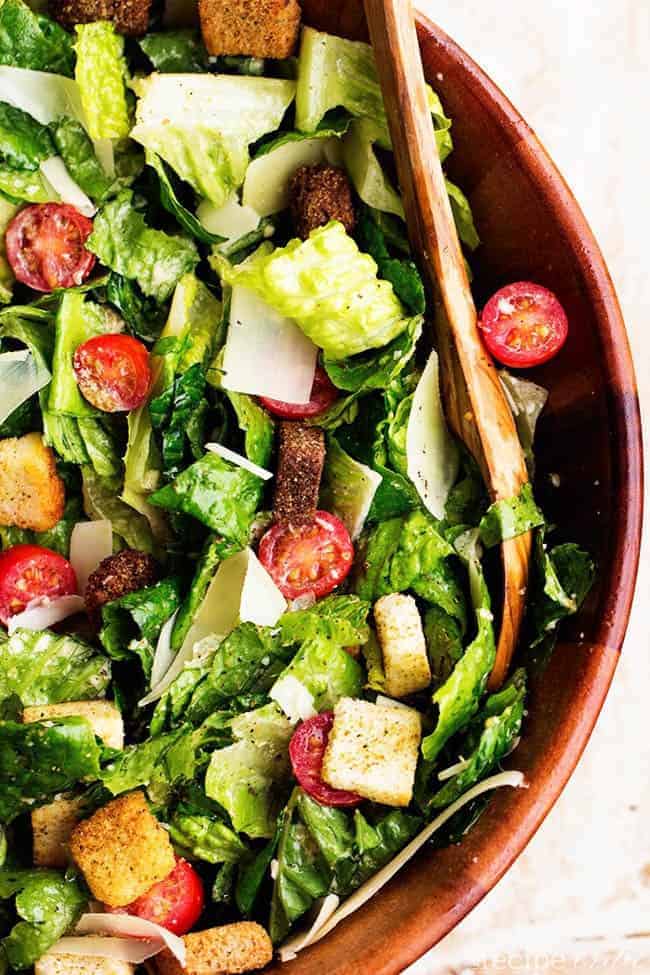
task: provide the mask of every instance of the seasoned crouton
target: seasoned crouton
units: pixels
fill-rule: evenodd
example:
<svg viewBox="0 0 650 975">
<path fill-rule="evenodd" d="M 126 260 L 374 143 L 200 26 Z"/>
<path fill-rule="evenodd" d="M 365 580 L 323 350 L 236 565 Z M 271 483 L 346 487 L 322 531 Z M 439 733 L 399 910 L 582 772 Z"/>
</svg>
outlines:
<svg viewBox="0 0 650 975">
<path fill-rule="evenodd" d="M 279 429 L 279 441 L 278 464 L 273 512 L 276 521 L 281 524 L 295 527 L 312 522 L 317 506 L 321 479 L 325 456 L 325 441 L 323 431 L 299 422 L 291 421 L 281 421 Z"/>
<path fill-rule="evenodd" d="M 41 705 L 26 707 L 23 711 L 23 722 L 28 723 L 42 720 L 73 716 L 85 718 L 91 726 L 95 734 L 109 747 L 119 749 L 123 748 L 124 729 L 122 715 L 116 706 L 110 702 L 104 700 L 67 702 L 51 705 Z"/>
<path fill-rule="evenodd" d="M 124 961 L 94 956 L 62 954 L 52 954 L 48 953 L 35 963 L 34 975 L 133 975 L 136 966 Z"/>
<path fill-rule="evenodd" d="M 54 452 L 44 444 L 41 434 L 31 433 L 19 438 L 0 439 L 0 524 L 38 531 L 47 531 L 54 527 L 63 515 L 65 500 L 64 484 L 56 471 Z"/>
<path fill-rule="evenodd" d="M 261 968 L 271 961 L 273 953 L 271 941 L 263 926 L 253 922 L 238 922 L 186 935 L 183 939 L 187 954 L 185 967 L 181 965 L 168 949 L 156 956 L 155 963 L 158 975 L 232 975 Z"/>
<path fill-rule="evenodd" d="M 168 835 L 148 809 L 143 793 L 136 791 L 115 799 L 76 826 L 70 839 L 70 850 L 75 861 L 81 870 L 94 897 L 112 907 L 121 907 L 129 904 L 171 873 L 175 865 L 173 848 Z"/>
<path fill-rule="evenodd" d="M 381 648 L 385 678 L 385 689 L 388 696 L 400 698 L 428 687 L 431 681 L 431 673 L 420 615 L 415 601 L 412 596 L 395 593 L 381 597 L 374 605 L 374 614 L 378 639 Z"/>
<path fill-rule="evenodd" d="M 199 0 L 199 12 L 201 28 L 205 45 L 210 55 L 245 55 L 254 57 L 280 59 L 288 57 L 293 53 L 299 33 L 301 11 L 297 0 Z"/>
<path fill-rule="evenodd" d="M 155 584 L 159 577 L 159 566 L 150 554 L 136 550 L 126 549 L 104 559 L 88 578 L 85 594 L 86 608 L 91 617 L 98 616 L 100 608 L 106 603 Z"/>
<path fill-rule="evenodd" d="M 323 164 L 298 167 L 291 180 L 289 190 L 291 214 L 297 235 L 303 239 L 307 239 L 312 230 L 325 225 L 333 220 L 339 221 L 349 234 L 353 231 L 355 224 L 355 213 L 351 187 L 346 174 L 342 169 Z"/>
<path fill-rule="evenodd" d="M 349 698 L 342 698 L 335 707 L 333 725 L 330 732 L 322 767 L 322 776 L 325 782 L 334 788 L 355 792 L 365 798 L 390 805 L 405 807 L 411 801 L 421 735 L 421 723 L 419 713 L 403 705 L 387 706 Z"/>
<path fill-rule="evenodd" d="M 138 36 L 147 32 L 151 0 L 49 0 L 49 14 L 66 29 L 72 30 L 76 24 L 84 24 L 100 20 L 113 22 L 116 32 L 126 35 Z"/>
</svg>

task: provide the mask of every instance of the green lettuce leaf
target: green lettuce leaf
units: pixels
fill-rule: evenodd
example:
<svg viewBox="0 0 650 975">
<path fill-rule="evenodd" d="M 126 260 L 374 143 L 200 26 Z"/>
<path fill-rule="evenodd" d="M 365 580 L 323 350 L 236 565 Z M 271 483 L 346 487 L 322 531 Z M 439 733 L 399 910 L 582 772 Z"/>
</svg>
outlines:
<svg viewBox="0 0 650 975">
<path fill-rule="evenodd" d="M 157 71 L 164 73 L 202 73 L 207 70 L 208 62 L 208 57 L 199 32 L 194 30 L 187 30 L 165 31 L 148 34 L 138 40 L 139 46 Z"/>
<path fill-rule="evenodd" d="M 0 526 L 0 538 L 4 548 L 21 543 L 29 543 L 43 546 L 59 553 L 65 557 L 69 557 L 70 540 L 73 528 L 79 522 L 85 520 L 80 498 L 71 495 L 66 502 L 63 515 L 53 528 L 43 532 L 36 532 L 11 526 Z"/>
<path fill-rule="evenodd" d="M 413 260 L 392 257 L 389 251 L 385 234 L 376 216 L 376 211 L 368 207 L 363 207 L 359 216 L 356 232 L 356 237 L 362 250 L 370 254 L 377 264 L 380 276 L 390 281 L 398 297 L 413 315 L 421 315 L 425 312 L 426 301 L 423 282 Z"/>
<path fill-rule="evenodd" d="M 168 824 L 169 834 L 175 846 L 185 856 L 212 864 L 227 863 L 236 863 L 249 855 L 249 849 L 236 833 L 222 821 L 213 816 L 199 815 L 181 805 L 174 813 Z"/>
<path fill-rule="evenodd" d="M 518 435 L 525 454 L 530 475 L 532 480 L 535 471 L 533 448 L 536 426 L 542 411 L 548 399 L 548 393 L 546 389 L 528 380 L 510 373 L 505 369 L 500 369 L 499 377 L 515 420 Z"/>
<path fill-rule="evenodd" d="M 534 570 L 530 600 L 529 618 L 531 631 L 530 644 L 532 648 L 539 647 L 550 652 L 557 636 L 557 627 L 561 620 L 576 613 L 584 601 L 595 580 L 595 565 L 590 555 L 574 543 L 564 543 L 547 550 L 543 531 L 537 531 L 534 548 Z"/>
<path fill-rule="evenodd" d="M 532 485 L 527 482 L 522 486 L 519 496 L 494 502 L 483 516 L 480 523 L 480 537 L 484 545 L 489 548 L 499 544 L 503 541 L 520 535 L 545 524 L 545 518 L 534 499 Z"/>
<path fill-rule="evenodd" d="M 3 646 L 0 658 L 0 701 L 14 693 L 18 696 L 24 706 L 55 704 L 70 701 L 93 700 L 104 696 L 110 680 L 110 662 L 92 647 L 76 637 L 65 635 L 60 636 L 46 630 L 39 633 L 18 628 Z"/>
<path fill-rule="evenodd" d="M 193 242 L 148 227 L 141 213 L 133 207 L 133 197 L 131 191 L 122 191 L 116 198 L 103 207 L 95 218 L 93 231 L 86 243 L 86 248 L 95 253 L 103 264 L 127 278 L 135 280 L 145 294 L 161 302 L 168 298 L 183 275 L 194 268 L 198 261 L 198 254 Z"/>
<path fill-rule="evenodd" d="M 48 129 L 29 114 L 5 102 L 0 101 L 0 156 L 7 165 L 17 170 L 38 170 L 41 162 L 55 155 L 55 149 Z"/>
<path fill-rule="evenodd" d="M 22 0 L 5 0 L 0 7 L 0 64 L 59 74 L 72 77 L 74 69 L 74 52 L 71 36 L 51 19 L 35 12 Z"/>
<path fill-rule="evenodd" d="M 150 526 L 146 518 L 134 510 L 119 498 L 121 483 L 118 479 L 101 477 L 91 467 L 83 466 L 82 471 L 84 506 L 89 519 L 106 519 L 111 521 L 114 533 L 123 540 L 127 547 L 147 552 L 153 552 L 154 544 Z"/>
<path fill-rule="evenodd" d="M 381 131 L 373 121 L 366 119 L 357 119 L 352 122 L 342 141 L 343 160 L 350 179 L 359 197 L 364 204 L 381 212 L 392 214 L 404 219 L 404 206 L 398 193 L 389 180 L 375 152 L 375 143 L 381 136 Z"/>
<path fill-rule="evenodd" d="M 212 536 L 206 542 L 204 548 L 197 562 L 194 576 L 189 591 L 178 612 L 172 633 L 171 642 L 172 649 L 177 650 L 181 647 L 194 618 L 197 614 L 220 562 L 235 552 L 234 547 L 225 542 L 222 538 Z"/>
<path fill-rule="evenodd" d="M 353 240 L 340 223 L 331 222 L 327 226 L 314 230 L 307 241 L 292 240 L 287 246 L 268 253 L 259 252 L 244 263 L 233 267 L 216 253 L 210 260 L 227 285 L 240 284 L 251 289 L 283 315 L 293 318 L 306 335 L 331 358 L 342 358 L 384 345 L 404 331 L 409 323 L 390 283 L 378 279 L 376 265 L 370 256 L 361 254 Z M 336 292 L 331 289 L 331 280 L 337 280 Z"/>
<path fill-rule="evenodd" d="M 181 201 L 176 188 L 163 160 L 154 152 L 147 150 L 145 154 L 147 163 L 154 169 L 159 181 L 160 201 L 163 208 L 175 218 L 181 227 L 197 240 L 210 244 L 218 244 L 223 242 L 224 238 L 207 230 L 203 223 Z"/>
<path fill-rule="evenodd" d="M 73 875 L 42 869 L 13 869 L 4 866 L 0 871 L 0 898 L 5 900 L 15 895 L 15 912 L 20 919 L 1 942 L 8 962 L 15 971 L 29 968 L 43 956 L 53 944 L 75 925 L 87 905 L 87 895 Z"/>
<path fill-rule="evenodd" d="M 195 363 L 183 374 L 177 377 L 167 392 L 151 400 L 149 404 L 149 413 L 153 428 L 162 433 L 162 471 L 167 480 L 176 477 L 192 459 L 198 460 L 205 454 L 204 445 L 207 439 L 207 425 L 209 405 L 205 396 L 206 384 L 205 372 L 201 364 Z"/>
<path fill-rule="evenodd" d="M 152 298 L 145 297 L 136 282 L 111 271 L 106 288 L 106 299 L 118 309 L 125 321 L 129 330 L 135 337 L 147 342 L 153 342 L 158 339 L 165 324 L 167 309 Z"/>
<path fill-rule="evenodd" d="M 76 56 L 75 79 L 78 84 L 89 136 L 94 139 L 117 139 L 128 136 L 130 127 L 126 95 L 126 85 L 127 69 L 124 57 L 124 38 L 116 33 L 113 24 L 107 21 L 98 21 L 92 23 L 78 24 L 76 28 L 77 38 L 75 46 Z"/>
<path fill-rule="evenodd" d="M 254 398 L 246 394 L 224 389 L 225 395 L 234 409 L 240 429 L 244 432 L 244 447 L 245 453 L 249 460 L 261 467 L 268 467 L 272 455 L 275 436 L 275 424 L 267 412 L 259 406 Z"/>
<path fill-rule="evenodd" d="M 57 193 L 44 178 L 40 171 L 16 170 L 4 165 L 0 165 L 0 192 L 13 201 L 23 201 L 31 203 L 58 202 L 59 198 Z"/>
<path fill-rule="evenodd" d="M 446 178 L 445 182 L 458 234 L 462 243 L 471 251 L 475 250 L 480 244 L 480 238 L 476 229 L 469 201 L 461 189 Z"/>
<path fill-rule="evenodd" d="M 152 586 L 130 593 L 107 603 L 102 607 L 102 626 L 99 636 L 101 642 L 110 657 L 117 660 L 129 659 L 132 653 L 140 659 L 145 677 L 149 679 L 158 636 L 165 622 L 173 615 L 180 603 L 180 581 L 171 576 Z"/>
<path fill-rule="evenodd" d="M 113 479 L 119 475 L 121 464 L 117 451 L 115 439 L 110 428 L 102 417 L 79 418 L 55 414 L 44 408 L 42 416 L 45 441 L 67 462 L 82 465 L 90 465 L 96 474 L 101 478 Z"/>
<path fill-rule="evenodd" d="M 52 363 L 52 379 L 49 389 L 48 408 L 51 413 L 84 418 L 98 415 L 98 411 L 81 395 L 73 369 L 73 356 L 77 347 L 90 338 L 102 334 L 111 329 L 112 323 L 101 306 L 86 300 L 82 293 L 74 292 L 67 292 L 62 296 L 56 320 L 54 352 Z"/>
<path fill-rule="evenodd" d="M 463 639 L 463 632 L 458 620 L 451 616 L 437 605 L 429 607 L 424 617 L 423 626 L 432 675 L 432 684 L 437 687 L 445 682 L 464 653 Z"/>
<path fill-rule="evenodd" d="M 83 125 L 76 119 L 62 115 L 50 124 L 50 132 L 57 152 L 62 158 L 71 177 L 94 202 L 101 203 L 109 196 L 115 184 L 114 180 L 108 177 L 97 158 L 92 142 Z"/>
<path fill-rule="evenodd" d="M 26 724 L 20 724 L 10 721 L 0 721 L 0 779 L 4 783 L 0 803 L 0 822 L 10 822 L 21 813 L 50 800 L 57 794 L 76 786 L 79 781 L 87 777 L 97 778 L 99 771 L 99 758 L 101 749 L 88 722 L 81 718 L 71 717 Z"/>
<path fill-rule="evenodd" d="M 319 504 L 322 509 L 332 512 L 343 522 L 353 541 L 358 537 L 368 516 L 374 497 L 382 479 L 380 475 L 345 452 L 334 436 L 329 436 L 327 443 L 327 450 Z"/>
</svg>

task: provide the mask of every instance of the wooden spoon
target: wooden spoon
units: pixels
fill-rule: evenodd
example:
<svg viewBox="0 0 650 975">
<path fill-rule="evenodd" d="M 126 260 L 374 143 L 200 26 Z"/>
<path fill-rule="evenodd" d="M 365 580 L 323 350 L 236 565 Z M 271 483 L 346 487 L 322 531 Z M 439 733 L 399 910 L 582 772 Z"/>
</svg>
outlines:
<svg viewBox="0 0 650 975">
<path fill-rule="evenodd" d="M 442 397 L 449 425 L 477 460 L 494 501 L 517 496 L 529 477 L 514 421 L 492 361 L 485 350 L 477 329 L 477 314 L 448 197 L 428 104 L 411 0 L 364 0 L 367 21 L 386 107 L 411 245 L 434 303 L 437 346 L 441 361 Z M 496 658 L 488 687 L 499 688 L 508 670 L 524 613 L 532 538 L 529 532 L 501 544 L 504 578 L 503 609 Z"/>
</svg>

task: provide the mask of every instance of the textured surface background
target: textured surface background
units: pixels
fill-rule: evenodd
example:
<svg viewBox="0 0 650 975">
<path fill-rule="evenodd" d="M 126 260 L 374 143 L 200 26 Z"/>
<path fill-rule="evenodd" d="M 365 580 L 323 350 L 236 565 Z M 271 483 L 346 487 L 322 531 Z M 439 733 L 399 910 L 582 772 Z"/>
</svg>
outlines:
<svg viewBox="0 0 650 975">
<path fill-rule="evenodd" d="M 437 975 L 444 972 L 576 972 L 581 971 L 650 972 L 650 553 L 646 502 L 646 540 L 632 621 L 618 674 L 591 743 L 563 796 L 520 860 L 482 904 L 407 975 Z M 528 0 L 466 0 L 452 4 L 421 0 L 416 4 L 466 49 L 500 86 L 540 136 L 580 202 L 602 248 L 619 293 L 635 358 L 648 442 L 650 422 L 650 274 L 647 249 L 650 220 L 648 109 L 650 86 L 650 0 L 546 0 L 545 4 Z"/>
</svg>

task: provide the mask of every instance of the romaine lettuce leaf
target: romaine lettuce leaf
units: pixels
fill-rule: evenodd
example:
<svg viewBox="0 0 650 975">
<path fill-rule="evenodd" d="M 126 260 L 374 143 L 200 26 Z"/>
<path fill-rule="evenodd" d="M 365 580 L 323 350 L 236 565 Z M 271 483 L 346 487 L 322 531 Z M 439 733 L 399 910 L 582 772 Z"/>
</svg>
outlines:
<svg viewBox="0 0 650 975">
<path fill-rule="evenodd" d="M 86 194 L 94 201 L 100 203 L 107 199 L 116 182 L 106 174 L 95 153 L 93 144 L 81 122 L 74 118 L 62 116 L 50 124 L 50 131 L 58 154 L 62 159 L 71 177 Z"/>
<path fill-rule="evenodd" d="M 249 395 L 229 390 L 223 391 L 234 409 L 240 429 L 244 432 L 244 447 L 245 453 L 249 460 L 261 467 L 268 467 L 271 457 L 274 443 L 275 425 L 268 413 Z"/>
<path fill-rule="evenodd" d="M 476 229 L 469 201 L 460 188 L 445 178 L 445 182 L 455 223 L 461 242 L 471 251 L 475 250 L 480 244 L 480 238 Z"/>
<path fill-rule="evenodd" d="M 383 348 L 371 351 L 340 360 L 324 357 L 323 364 L 330 379 L 340 389 L 361 394 L 377 389 L 384 390 L 397 378 L 413 355 L 418 340 L 422 332 L 422 316 L 416 316 L 409 319 L 404 331 Z M 321 425 L 321 415 L 317 424 Z"/>
<path fill-rule="evenodd" d="M 584 601 L 595 579 L 595 565 L 589 553 L 573 543 L 560 544 L 548 550 L 544 538 L 544 531 L 537 531 L 534 545 L 534 570 L 530 598 L 529 615 L 531 648 L 542 648 L 536 652 L 543 656 L 553 648 L 557 635 L 557 628 L 561 620 L 576 613 Z"/>
<path fill-rule="evenodd" d="M 62 297 L 56 319 L 54 352 L 52 363 L 52 380 L 49 387 L 48 408 L 51 413 L 77 417 L 87 417 L 96 416 L 98 411 L 81 395 L 74 373 L 72 363 L 75 350 L 81 344 L 90 338 L 112 330 L 113 322 L 105 313 L 101 306 L 86 300 L 84 295 L 78 292 L 65 292 Z"/>
<path fill-rule="evenodd" d="M 41 162 L 55 155 L 55 149 L 48 129 L 27 113 L 3 101 L 0 101 L 0 156 L 7 165 L 18 170 L 38 170 Z"/>
<path fill-rule="evenodd" d="M 165 73 L 202 73 L 206 71 L 208 66 L 208 57 L 199 32 L 191 29 L 157 32 L 146 35 L 138 41 L 140 47 L 157 71 Z"/>
<path fill-rule="evenodd" d="M 110 661 L 92 647 L 75 636 L 57 635 L 47 630 L 40 632 L 18 629 L 12 634 L 4 645 L 0 657 L 0 701 L 14 693 L 18 696 L 24 706 L 56 704 L 69 701 L 92 700 L 104 696 L 110 680 Z"/>
<path fill-rule="evenodd" d="M 503 541 L 520 535 L 545 524 L 545 517 L 534 500 L 532 485 L 527 482 L 522 487 L 519 495 L 493 503 L 482 517 L 479 530 L 482 543 L 488 548 L 498 545 Z"/>
<path fill-rule="evenodd" d="M 23 201 L 31 203 L 58 202 L 59 196 L 40 171 L 16 170 L 8 166 L 0 165 L 0 192 L 13 201 Z"/>
<path fill-rule="evenodd" d="M 419 273 L 413 261 L 408 259 L 392 257 L 389 251 L 385 233 L 380 224 L 378 208 L 372 209 L 368 206 L 362 208 L 357 224 L 356 237 L 362 250 L 370 254 L 377 263 L 380 276 L 390 281 L 397 295 L 412 314 L 419 315 L 424 314 L 426 301 L 423 283 Z"/>
<path fill-rule="evenodd" d="M 169 298 L 179 280 L 198 263 L 199 255 L 193 242 L 181 237 L 171 236 L 161 231 L 148 228 L 142 214 L 133 207 L 133 194 L 129 191 L 122 191 L 118 196 L 103 207 L 95 218 L 93 231 L 86 243 L 87 249 L 95 253 L 103 264 L 118 273 L 136 281 L 144 293 L 161 302 Z"/>
<path fill-rule="evenodd" d="M 0 64 L 47 72 L 51 72 L 72 77 L 74 68 L 74 52 L 71 36 L 52 20 L 34 11 L 22 0 L 5 0 L 0 7 Z"/>
<path fill-rule="evenodd" d="M 42 957 L 55 942 L 75 925 L 87 905 L 87 895 L 74 875 L 43 869 L 12 869 L 7 866 L 0 869 L 0 899 L 5 900 L 15 895 L 15 911 L 19 919 L 1 942 L 7 960 L 13 971 L 28 969 Z"/>
<path fill-rule="evenodd" d="M 182 203 L 170 175 L 167 171 L 165 162 L 154 152 L 147 150 L 145 154 L 147 164 L 153 168 L 157 175 L 159 181 L 160 199 L 161 204 L 166 211 L 175 217 L 180 226 L 193 237 L 202 242 L 211 244 L 223 242 L 224 238 L 209 231 L 201 220 Z"/>
<path fill-rule="evenodd" d="M 379 211 L 393 214 L 404 219 L 404 207 L 398 192 L 391 184 L 375 152 L 374 144 L 381 136 L 381 131 L 371 119 L 354 119 L 342 141 L 343 161 L 351 181 L 358 195 L 364 204 Z"/>
<path fill-rule="evenodd" d="M 129 330 L 136 337 L 146 342 L 155 342 L 159 337 L 165 323 L 167 311 L 164 305 L 157 302 L 151 298 L 145 297 L 136 282 L 111 271 L 106 288 L 106 299 L 119 310 L 126 323 Z"/>
<path fill-rule="evenodd" d="M 530 381 L 509 372 L 505 369 L 500 369 L 499 376 L 514 418 L 519 438 L 524 451 L 531 479 L 534 477 L 534 463 L 533 444 L 537 422 L 548 399 L 548 391 L 542 387 Z"/>
<path fill-rule="evenodd" d="M 201 815 L 187 810 L 181 805 L 174 813 L 168 824 L 170 838 L 182 855 L 214 864 L 225 863 L 236 863 L 250 855 L 249 849 L 236 833 L 222 821 L 213 816 Z"/>
<path fill-rule="evenodd" d="M 326 510 L 330 511 L 342 520 L 354 541 L 358 537 L 366 520 L 377 490 L 382 480 L 381 475 L 347 454 L 334 437 L 329 437 L 321 489 L 320 506 Z"/>
<path fill-rule="evenodd" d="M 78 85 L 88 132 L 93 139 L 117 139 L 128 136 L 130 128 L 125 85 L 127 70 L 124 54 L 124 38 L 116 33 L 113 24 L 107 21 L 97 21 L 92 23 L 78 24 L 76 28 L 77 38 L 75 45 L 76 56 L 75 79 Z"/>
<path fill-rule="evenodd" d="M 226 283 L 242 285 L 252 290 L 280 313 L 294 320 L 304 333 L 331 358 L 342 358 L 384 345 L 404 331 L 409 322 L 389 282 L 377 279 L 377 265 L 369 255 L 361 254 L 353 240 L 340 223 L 333 222 L 315 230 L 305 242 L 294 238 L 287 246 L 268 253 L 258 253 L 242 264 L 232 266 L 216 253 L 210 261 Z M 332 290 L 332 281 L 336 281 L 336 289 Z"/>
<path fill-rule="evenodd" d="M 458 621 L 438 606 L 434 605 L 429 607 L 424 617 L 423 627 L 432 674 L 432 682 L 435 688 L 445 682 L 464 653 L 462 629 Z"/>
<path fill-rule="evenodd" d="M 102 625 L 99 638 L 109 656 L 116 660 L 129 659 L 133 653 L 139 658 L 146 678 L 150 677 L 153 658 L 158 637 L 163 625 L 173 614 L 180 605 L 180 581 L 174 577 L 169 577 L 152 586 L 125 595 L 102 606 Z"/>
<path fill-rule="evenodd" d="M 106 519 L 111 521 L 114 533 L 123 540 L 127 547 L 147 552 L 153 551 L 154 544 L 150 526 L 146 518 L 134 510 L 119 498 L 121 484 L 119 479 L 101 477 L 91 467 L 83 466 L 82 471 L 84 506 L 87 516 L 92 519 Z"/>
<path fill-rule="evenodd" d="M 176 477 L 192 459 L 199 460 L 205 453 L 204 447 L 207 437 L 207 425 L 209 405 L 205 396 L 206 384 L 205 371 L 199 363 L 195 363 L 184 373 L 176 378 L 167 392 L 151 400 L 149 404 L 149 413 L 153 428 L 162 434 L 162 473 L 168 479 Z"/>
</svg>

